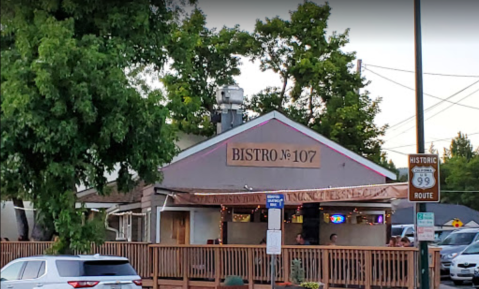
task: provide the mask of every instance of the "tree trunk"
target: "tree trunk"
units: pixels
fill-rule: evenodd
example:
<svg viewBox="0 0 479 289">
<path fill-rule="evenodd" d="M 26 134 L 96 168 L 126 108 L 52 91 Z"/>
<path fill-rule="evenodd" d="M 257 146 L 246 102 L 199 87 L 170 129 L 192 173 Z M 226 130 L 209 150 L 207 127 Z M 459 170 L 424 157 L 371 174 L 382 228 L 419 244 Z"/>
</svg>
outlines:
<svg viewBox="0 0 479 289">
<path fill-rule="evenodd" d="M 46 225 L 45 218 L 40 214 L 42 213 L 38 212 L 37 213 L 35 217 L 35 221 L 34 226 L 32 230 L 32 234 L 31 238 L 36 241 L 51 241 L 54 233 L 53 226 L 53 224 L 50 224 L 50 226 Z"/>
<path fill-rule="evenodd" d="M 18 236 L 19 234 L 18 240 L 21 241 L 28 241 L 29 239 L 29 226 L 28 222 L 24 208 L 23 199 L 13 198 L 12 200 L 15 207 L 15 213 L 17 226 Z"/>
</svg>

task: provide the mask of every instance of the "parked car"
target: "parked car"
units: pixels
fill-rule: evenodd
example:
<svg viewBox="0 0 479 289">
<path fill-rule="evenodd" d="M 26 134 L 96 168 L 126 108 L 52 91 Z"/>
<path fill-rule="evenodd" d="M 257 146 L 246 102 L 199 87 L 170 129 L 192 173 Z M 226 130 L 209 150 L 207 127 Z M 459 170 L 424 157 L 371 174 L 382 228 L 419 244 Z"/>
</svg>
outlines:
<svg viewBox="0 0 479 289">
<path fill-rule="evenodd" d="M 455 285 L 461 285 L 465 281 L 472 281 L 474 274 L 475 269 L 479 268 L 479 241 L 474 243 L 469 246 L 455 258 L 452 260 L 450 268 L 450 276 L 453 281 Z"/>
<path fill-rule="evenodd" d="M 433 244 L 438 244 L 440 243 L 448 236 L 453 232 L 457 230 L 443 229 L 436 229 L 435 232 L 435 242 L 434 240 Z"/>
<path fill-rule="evenodd" d="M 441 274 L 449 275 L 449 271 L 452 260 L 462 252 L 466 247 L 475 242 L 479 240 L 479 229 L 461 229 L 450 234 L 440 243 L 438 245 L 441 249 Z"/>
<path fill-rule="evenodd" d="M 414 236 L 415 234 L 414 225 L 394 225 L 392 226 L 391 235 L 394 236 L 400 236 L 401 238 L 406 237 L 408 237 L 411 242 L 414 242 Z"/>
<path fill-rule="evenodd" d="M 35 289 L 33 288 L 56 289 L 89 288 L 93 287 L 100 289 L 140 289 L 142 284 L 141 278 L 130 264 L 127 258 L 120 257 L 93 255 L 79 255 L 77 256 L 41 256 L 21 258 L 14 260 L 1 269 L 1 289 Z"/>
</svg>

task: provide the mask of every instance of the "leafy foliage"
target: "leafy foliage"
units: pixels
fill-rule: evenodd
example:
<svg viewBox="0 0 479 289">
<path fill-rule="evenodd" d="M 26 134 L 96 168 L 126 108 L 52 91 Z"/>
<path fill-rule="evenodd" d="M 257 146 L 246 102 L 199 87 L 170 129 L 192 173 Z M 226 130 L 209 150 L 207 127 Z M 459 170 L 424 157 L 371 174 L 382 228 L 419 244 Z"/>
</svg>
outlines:
<svg viewBox="0 0 479 289">
<path fill-rule="evenodd" d="M 305 275 L 301 260 L 297 259 L 293 259 L 291 265 L 291 270 L 290 277 L 293 284 L 298 285 L 304 282 Z"/>
<path fill-rule="evenodd" d="M 199 9 L 195 9 L 191 15 L 183 20 L 180 24 L 174 25 L 168 48 L 172 63 L 170 72 L 166 74 L 162 81 L 168 93 L 168 107 L 175 125 L 181 130 L 187 133 L 209 136 L 214 135 L 215 129 L 210 119 L 217 108 L 215 94 L 216 87 L 235 83 L 233 77 L 240 74 L 240 55 L 247 54 L 252 44 L 252 40 L 249 34 L 240 30 L 238 26 L 231 28 L 225 27 L 218 31 L 206 28 L 206 17 Z"/>
<path fill-rule="evenodd" d="M 307 1 L 299 6 L 297 10 L 292 12 L 289 21 L 277 17 L 263 21 L 257 20 L 254 36 L 256 44 L 254 60 L 259 60 L 261 69 L 265 71 L 269 70 L 277 74 L 282 83 L 282 87 L 270 87 L 252 97 L 248 105 L 250 111 L 259 114 L 263 114 L 273 110 L 281 111 L 296 121 L 339 143 L 349 149 L 369 158 L 377 163 L 381 163 L 381 147 L 382 141 L 378 138 L 384 135 L 386 127 L 377 127 L 374 123 L 374 118 L 379 112 L 380 99 L 373 101 L 365 94 L 358 94 L 358 89 L 365 87 L 364 80 L 356 73 L 352 72 L 352 62 L 355 58 L 355 53 L 346 53 L 341 50 L 348 42 L 348 31 L 342 34 L 334 33 L 329 37 L 326 36 L 327 21 L 330 15 L 330 8 L 327 4 L 322 6 Z"/>
<path fill-rule="evenodd" d="M 449 150 L 445 150 L 440 174 L 441 180 L 441 191 L 459 191 L 457 192 L 441 192 L 442 201 L 448 203 L 455 203 L 465 205 L 475 210 L 479 210 L 479 185 L 479 154 L 478 150 L 474 151 L 471 143 L 467 136 L 459 132 L 457 137 L 451 143 Z"/>
<path fill-rule="evenodd" d="M 164 47 L 169 40 L 169 23 L 175 17 L 164 1 L 139 1 L 19 0 L 2 2 L 1 37 L 1 115 L 2 133 L 0 154 L 2 193 L 17 194 L 20 188 L 35 202 L 35 206 L 46 220 L 51 220 L 60 238 L 60 252 L 70 249 L 86 249 L 90 241 L 100 242 L 97 223 L 84 218 L 85 209 L 75 209 L 76 186 L 81 184 L 96 188 L 100 194 L 105 194 L 105 171 L 111 172 L 117 164 L 120 168 L 118 182 L 119 190 L 126 192 L 136 184 L 132 171 L 148 184 L 161 180 L 158 166 L 171 160 L 176 151 L 173 141 L 174 132 L 165 122 L 169 110 L 160 104 L 164 99 L 159 91 L 148 89 L 138 76 L 138 71 L 148 65 L 160 70 L 166 59 Z"/>
</svg>

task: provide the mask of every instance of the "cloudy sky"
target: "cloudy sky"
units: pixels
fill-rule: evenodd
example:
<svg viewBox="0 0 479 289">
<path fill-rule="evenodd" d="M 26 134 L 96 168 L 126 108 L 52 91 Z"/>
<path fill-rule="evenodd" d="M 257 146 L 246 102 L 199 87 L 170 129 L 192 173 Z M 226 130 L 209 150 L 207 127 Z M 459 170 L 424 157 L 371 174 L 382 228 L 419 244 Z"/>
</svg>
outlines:
<svg viewBox="0 0 479 289">
<path fill-rule="evenodd" d="M 377 118 L 377 125 L 389 124 L 391 128 L 386 133 L 384 148 L 389 149 L 388 155 L 399 166 L 407 166 L 406 153 L 415 153 L 415 120 L 403 121 L 415 115 L 415 73 L 391 70 L 375 67 L 370 65 L 382 66 L 409 71 L 415 71 L 413 0 L 331 0 L 332 13 L 328 26 L 330 31 L 342 32 L 350 27 L 350 44 L 344 49 L 357 52 L 357 57 L 363 61 L 362 75 L 372 82 L 367 88 L 372 98 L 382 97 L 381 113 Z M 424 73 L 434 73 L 456 75 L 479 75 L 479 0 L 422 0 L 423 69 Z M 435 106 L 426 111 L 425 131 L 427 148 L 433 140 L 435 146 L 441 151 L 459 131 L 469 134 L 475 147 L 479 146 L 479 77 L 449 77 L 424 74 L 424 92 L 433 96 L 424 96 L 425 108 Z M 273 1 L 253 0 L 199 0 L 199 6 L 207 15 L 208 27 L 233 26 L 238 23 L 243 30 L 253 31 L 255 20 L 278 16 L 285 18 L 289 17 L 288 11 L 293 10 L 303 1 L 291 0 L 277 0 Z M 272 73 L 261 73 L 257 64 L 243 62 L 242 75 L 237 78 L 238 83 L 245 91 L 245 95 L 251 95 L 268 86 L 279 86 L 279 79 Z M 447 100 L 451 102 L 442 102 L 438 98 L 447 98 L 459 92 Z M 395 84 L 391 80 L 399 83 L 408 88 Z M 315 1 L 321 5 L 325 2 Z"/>
</svg>

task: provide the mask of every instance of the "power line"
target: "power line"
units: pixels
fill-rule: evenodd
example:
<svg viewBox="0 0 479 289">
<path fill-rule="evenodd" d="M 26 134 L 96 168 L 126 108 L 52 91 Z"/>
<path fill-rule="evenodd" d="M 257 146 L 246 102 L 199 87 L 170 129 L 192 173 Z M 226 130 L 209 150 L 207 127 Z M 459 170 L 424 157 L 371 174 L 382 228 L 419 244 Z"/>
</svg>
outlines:
<svg viewBox="0 0 479 289">
<path fill-rule="evenodd" d="M 454 193 L 469 193 L 467 192 L 474 193 L 479 193 L 479 191 L 453 191 L 445 190 L 441 190 L 441 192 Z"/>
<path fill-rule="evenodd" d="M 428 111 L 441 104 L 443 101 L 448 100 L 462 92 L 473 86 L 478 83 L 479 83 L 479 80 L 478 80 L 473 83 L 455 93 L 443 100 L 425 109 L 425 112 Z M 389 127 L 389 129 L 400 126 L 406 122 L 416 117 L 416 115 L 413 115 Z M 476 89 L 476 91 L 469 95 L 467 96 L 469 96 L 478 91 Z"/>
<path fill-rule="evenodd" d="M 411 146 L 415 146 L 417 144 L 409 144 L 407 145 L 403 145 L 395 147 L 387 148 L 382 148 L 385 150 L 395 149 L 407 147 Z M 432 141 L 428 141 L 425 143 L 430 143 L 446 141 L 452 141 L 455 137 L 451 138 L 448 138 L 440 139 Z M 468 134 L 464 134 L 468 137 L 479 134 L 479 132 L 475 132 L 477 133 Z"/>
<path fill-rule="evenodd" d="M 364 69 L 386 80 L 396 84 L 404 88 L 408 89 L 412 91 L 415 91 L 415 89 L 402 84 L 396 81 L 386 77 L 369 69 L 365 68 Z M 479 110 L 479 107 L 470 106 L 468 105 L 462 104 L 458 102 L 449 101 L 449 100 L 438 97 L 427 93 L 422 93 L 425 95 L 434 98 L 457 105 L 473 109 Z"/>
<path fill-rule="evenodd" d="M 450 77 L 460 77 L 475 78 L 479 78 L 479 75 L 467 75 L 451 74 L 433 73 L 429 73 L 425 72 L 422 74 L 429 75 L 441 76 Z M 390 70 L 403 72 L 414 73 L 416 72 L 414 71 L 401 69 L 388 67 L 381 66 L 377 65 L 367 64 L 363 64 L 363 66 L 368 66 L 373 67 Z"/>
<path fill-rule="evenodd" d="M 410 127 L 398 134 L 394 136 L 387 140 L 385 141 L 389 141 L 403 134 L 411 129 L 415 128 L 415 126 L 412 126 Z M 426 121 L 430 119 L 435 116 L 451 107 L 452 105 L 447 107 L 433 115 L 425 119 L 424 121 Z M 479 89 L 476 90 L 468 95 L 467 95 L 459 100 L 460 102 L 468 97 L 469 97 L 478 92 L 479 92 Z"/>
</svg>

